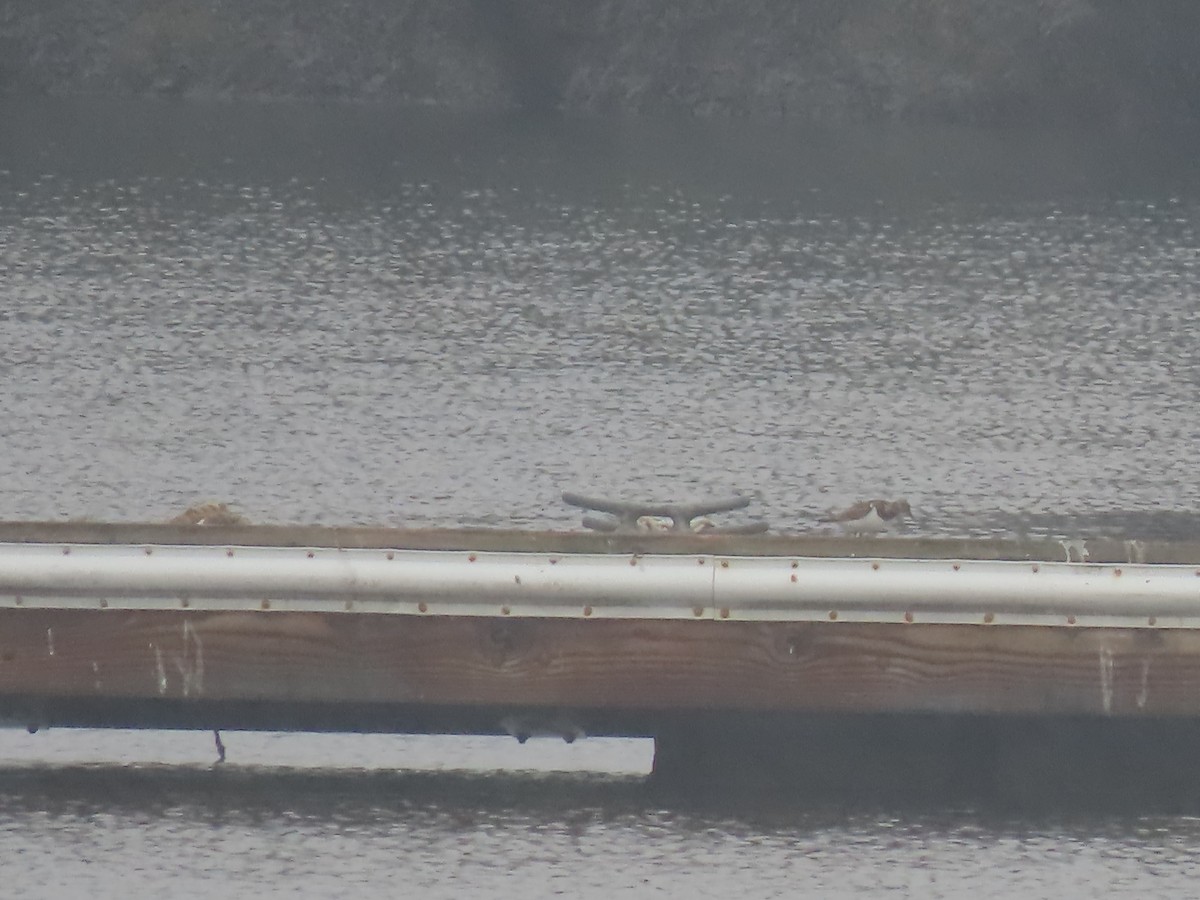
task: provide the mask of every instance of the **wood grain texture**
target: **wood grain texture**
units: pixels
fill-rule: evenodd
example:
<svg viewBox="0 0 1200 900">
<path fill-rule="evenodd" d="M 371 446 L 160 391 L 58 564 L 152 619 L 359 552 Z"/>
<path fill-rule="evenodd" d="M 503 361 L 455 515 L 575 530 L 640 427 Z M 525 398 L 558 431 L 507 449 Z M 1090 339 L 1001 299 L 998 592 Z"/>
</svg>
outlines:
<svg viewBox="0 0 1200 900">
<path fill-rule="evenodd" d="M 890 537 L 856 537 L 813 534 L 730 535 L 670 533 L 616 534 L 488 529 L 409 529 L 374 527 L 338 527 L 295 525 L 255 525 L 209 526 L 138 523 L 60 522 L 0 522 L 0 543 L 112 543 L 452 550 L 607 553 L 698 553 L 726 555 L 1014 560 L 1083 561 L 1083 553 L 1090 562 L 1200 564 L 1200 542 L 1141 541 L 1106 539 L 1066 542 L 1041 539 L 1012 540 Z"/>
<path fill-rule="evenodd" d="M 938 625 L 466 618 L 311 613 L 0 609 L 0 698 L 115 699 L 373 704 L 606 710 L 617 731 L 622 714 L 641 722 L 653 714 L 708 711 L 1005 714 L 1131 716 L 1194 716 L 1200 713 L 1200 633 L 1186 631 Z"/>
</svg>

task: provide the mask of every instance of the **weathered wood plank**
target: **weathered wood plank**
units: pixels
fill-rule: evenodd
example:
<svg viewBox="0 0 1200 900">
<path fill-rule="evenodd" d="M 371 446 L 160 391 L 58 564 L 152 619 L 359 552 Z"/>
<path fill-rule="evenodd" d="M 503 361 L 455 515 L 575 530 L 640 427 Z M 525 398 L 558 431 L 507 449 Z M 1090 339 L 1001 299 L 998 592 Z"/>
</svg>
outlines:
<svg viewBox="0 0 1200 900">
<path fill-rule="evenodd" d="M 1098 539 L 1084 541 L 858 537 L 811 534 L 734 535 L 670 533 L 614 534 L 486 529 L 418 529 L 292 525 L 193 526 L 144 523 L 44 522 L 0 522 L 0 542 L 59 543 L 108 543 L 408 549 L 609 553 L 700 553 L 729 555 L 1069 561 L 1200 564 L 1200 543 Z"/>
<path fill-rule="evenodd" d="M 0 609 L 0 698 L 45 698 L 336 703 L 450 707 L 530 708 L 603 711 L 612 731 L 621 733 L 623 715 L 642 733 L 648 713 L 703 715 L 714 711 L 1007 714 L 1129 716 L 1194 716 L 1200 713 L 1200 632 L 1159 630 L 825 623 L 519 619 L 300 613 Z"/>
</svg>

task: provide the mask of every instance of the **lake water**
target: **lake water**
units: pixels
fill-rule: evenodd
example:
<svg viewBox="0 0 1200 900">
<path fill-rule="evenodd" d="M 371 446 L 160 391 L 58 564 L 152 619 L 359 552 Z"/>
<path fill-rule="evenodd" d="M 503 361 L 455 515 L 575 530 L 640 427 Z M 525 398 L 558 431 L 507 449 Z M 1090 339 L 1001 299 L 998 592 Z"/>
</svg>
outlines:
<svg viewBox="0 0 1200 900">
<path fill-rule="evenodd" d="M 1195 136 L 1095 135 L 621 121 L 479 121 L 377 107 L 2 100 L 0 116 L 0 518 L 163 520 L 199 500 L 225 500 L 253 521 L 576 528 L 561 490 L 670 500 L 747 491 L 775 530 L 812 530 L 822 512 L 862 496 L 907 497 L 915 511 L 911 534 L 1200 537 L 1195 459 L 1200 391 L 1200 175 Z M 0 731 L 0 860 L 12 896 L 396 896 L 574 896 L 1059 897 L 1188 895 L 1199 873 L 1200 818 L 1155 815 L 1001 815 L 973 809 L 842 809 L 661 795 L 644 782 L 651 751 L 645 742 L 334 736 L 226 735 L 231 761 L 214 771 L 211 736 L 200 734 Z"/>
</svg>

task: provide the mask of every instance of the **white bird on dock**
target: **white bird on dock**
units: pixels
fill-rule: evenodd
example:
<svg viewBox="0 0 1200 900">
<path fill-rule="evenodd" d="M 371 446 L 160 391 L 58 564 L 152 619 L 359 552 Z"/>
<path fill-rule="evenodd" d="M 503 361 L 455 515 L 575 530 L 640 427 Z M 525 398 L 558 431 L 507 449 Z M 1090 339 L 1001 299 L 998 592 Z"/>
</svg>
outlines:
<svg viewBox="0 0 1200 900">
<path fill-rule="evenodd" d="M 906 500 L 889 501 L 878 499 L 859 501 L 846 509 L 832 514 L 819 520 L 820 522 L 838 524 L 847 534 L 865 535 L 870 534 L 875 535 L 888 531 L 891 526 L 899 524 L 902 517 L 912 515 L 911 507 Z"/>
</svg>

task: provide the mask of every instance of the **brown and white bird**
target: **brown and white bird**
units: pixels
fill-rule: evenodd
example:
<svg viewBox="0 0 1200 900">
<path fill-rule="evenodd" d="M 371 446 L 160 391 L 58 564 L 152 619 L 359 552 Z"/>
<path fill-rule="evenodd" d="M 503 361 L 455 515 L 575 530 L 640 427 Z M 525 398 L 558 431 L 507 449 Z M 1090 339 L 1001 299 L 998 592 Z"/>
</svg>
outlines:
<svg viewBox="0 0 1200 900">
<path fill-rule="evenodd" d="M 899 524 L 902 517 L 913 515 L 908 501 L 902 499 L 893 501 L 874 499 L 860 501 L 847 508 L 819 520 L 824 523 L 834 523 L 840 525 L 846 533 L 862 535 L 886 532 L 891 526 Z"/>
</svg>

